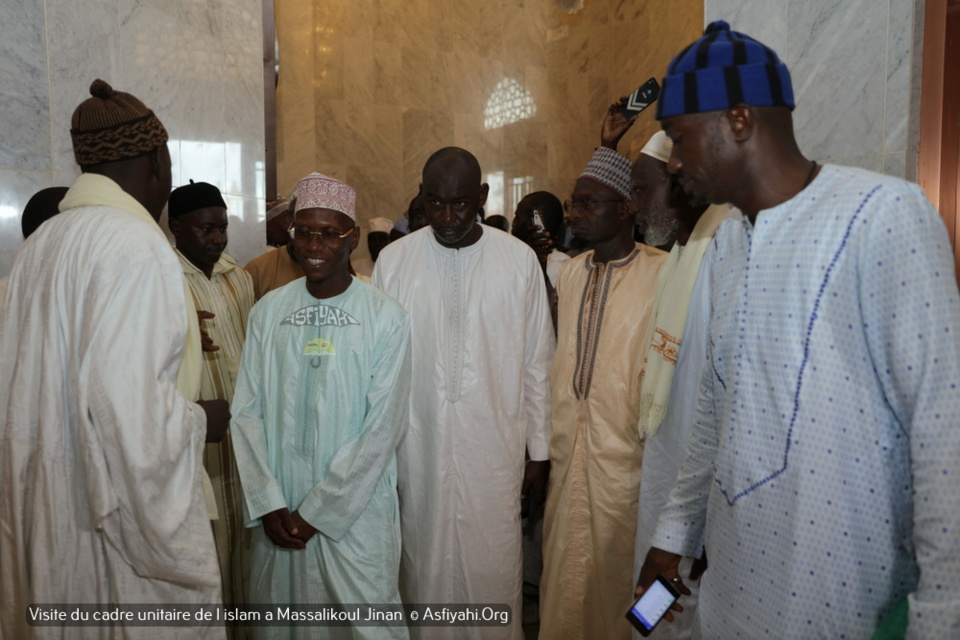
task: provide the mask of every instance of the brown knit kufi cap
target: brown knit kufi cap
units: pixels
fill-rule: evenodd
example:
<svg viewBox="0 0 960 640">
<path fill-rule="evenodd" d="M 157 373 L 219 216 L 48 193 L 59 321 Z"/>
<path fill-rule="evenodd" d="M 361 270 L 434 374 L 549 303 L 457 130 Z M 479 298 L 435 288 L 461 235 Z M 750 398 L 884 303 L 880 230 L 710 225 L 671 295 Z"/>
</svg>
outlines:
<svg viewBox="0 0 960 640">
<path fill-rule="evenodd" d="M 81 166 L 86 166 L 137 157 L 145 154 L 166 143 L 168 139 L 167 131 L 154 113 L 135 97 L 127 93 L 116 91 L 105 81 L 97 79 L 90 86 L 91 97 L 80 104 L 74 111 L 71 122 L 71 134 L 76 162 Z"/>
</svg>

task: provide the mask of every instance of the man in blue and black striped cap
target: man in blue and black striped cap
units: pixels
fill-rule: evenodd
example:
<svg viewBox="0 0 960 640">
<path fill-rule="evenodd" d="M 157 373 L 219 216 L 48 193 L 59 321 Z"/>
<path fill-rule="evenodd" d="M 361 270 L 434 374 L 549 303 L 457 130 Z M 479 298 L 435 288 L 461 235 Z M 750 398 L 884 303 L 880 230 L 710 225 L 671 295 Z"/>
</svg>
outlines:
<svg viewBox="0 0 960 640">
<path fill-rule="evenodd" d="M 863 170 L 817 163 L 802 156 L 795 140 L 791 113 L 795 106 L 789 71 L 773 50 L 721 22 L 711 23 L 702 37 L 677 55 L 668 68 L 656 114 L 674 145 L 667 165 L 690 195 L 715 203 L 730 203 L 742 210 L 745 219 L 727 219 L 716 232 L 714 259 L 703 267 L 711 279 L 708 355 L 689 447 L 675 486 L 661 516 L 638 582 L 646 587 L 660 571 L 685 590 L 676 568 L 681 556 L 697 556 L 703 543 L 710 565 L 701 580 L 699 611 L 703 637 L 869 638 L 881 625 L 918 638 L 957 637 L 960 619 L 960 407 L 956 386 L 960 376 L 960 306 L 951 251 L 944 225 L 917 185 Z"/>
</svg>

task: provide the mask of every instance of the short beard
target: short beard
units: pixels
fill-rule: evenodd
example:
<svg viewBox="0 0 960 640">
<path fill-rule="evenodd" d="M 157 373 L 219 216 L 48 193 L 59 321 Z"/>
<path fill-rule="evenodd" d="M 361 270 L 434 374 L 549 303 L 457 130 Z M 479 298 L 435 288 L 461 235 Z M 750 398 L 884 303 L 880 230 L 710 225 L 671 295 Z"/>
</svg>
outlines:
<svg viewBox="0 0 960 640">
<path fill-rule="evenodd" d="M 647 228 L 643 235 L 645 243 L 650 246 L 657 247 L 663 246 L 673 241 L 675 238 L 680 226 L 680 220 L 674 215 L 668 215 L 666 216 L 658 216 L 652 219 L 648 219 Z"/>
</svg>

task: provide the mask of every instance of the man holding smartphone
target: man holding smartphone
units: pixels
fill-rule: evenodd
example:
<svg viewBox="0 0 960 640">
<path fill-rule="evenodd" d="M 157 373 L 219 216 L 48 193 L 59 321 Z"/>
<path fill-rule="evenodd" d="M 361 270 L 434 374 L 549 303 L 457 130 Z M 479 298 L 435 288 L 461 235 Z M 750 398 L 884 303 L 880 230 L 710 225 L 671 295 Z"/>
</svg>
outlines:
<svg viewBox="0 0 960 640">
<path fill-rule="evenodd" d="M 667 70 L 657 116 L 674 145 L 667 165 L 689 194 L 716 203 L 730 202 L 744 212 L 745 220 L 726 220 L 715 234 L 716 253 L 709 265 L 712 281 L 708 352 L 690 444 L 640 575 L 641 592 L 658 572 L 675 579 L 680 556 L 697 553 L 702 539 L 711 562 L 700 583 L 700 622 L 704 637 L 866 638 L 906 607 L 909 638 L 955 638 L 960 624 L 960 415 L 957 386 L 960 375 L 960 305 L 949 242 L 942 222 L 917 185 L 857 169 L 819 164 L 802 156 L 794 137 L 791 112 L 794 104 L 790 73 L 773 50 L 719 21 L 707 27 L 704 37 L 677 55 Z"/>
</svg>

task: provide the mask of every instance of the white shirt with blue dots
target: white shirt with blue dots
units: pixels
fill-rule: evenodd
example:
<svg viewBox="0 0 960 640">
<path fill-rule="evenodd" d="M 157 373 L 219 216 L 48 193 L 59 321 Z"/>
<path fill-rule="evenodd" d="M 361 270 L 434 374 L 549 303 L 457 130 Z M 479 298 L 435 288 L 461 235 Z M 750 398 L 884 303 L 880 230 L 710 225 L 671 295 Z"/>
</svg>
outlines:
<svg viewBox="0 0 960 640">
<path fill-rule="evenodd" d="M 746 220 L 727 220 L 716 234 L 708 354 L 690 443 L 677 483 L 662 514 L 652 545 L 691 556 L 704 541 L 710 565 L 701 582 L 700 617 L 704 638 L 865 638 L 871 635 L 884 615 L 909 594 L 910 638 L 960 638 L 960 328 L 960 305 L 950 244 L 942 221 L 916 185 L 862 170 L 828 165 L 808 187 L 789 201 L 759 214 L 755 227 Z"/>
</svg>

